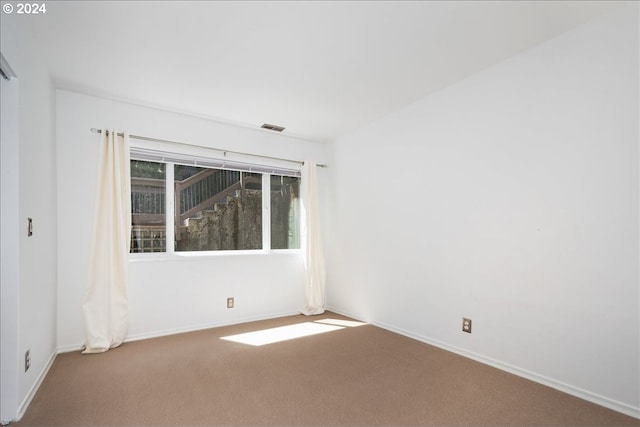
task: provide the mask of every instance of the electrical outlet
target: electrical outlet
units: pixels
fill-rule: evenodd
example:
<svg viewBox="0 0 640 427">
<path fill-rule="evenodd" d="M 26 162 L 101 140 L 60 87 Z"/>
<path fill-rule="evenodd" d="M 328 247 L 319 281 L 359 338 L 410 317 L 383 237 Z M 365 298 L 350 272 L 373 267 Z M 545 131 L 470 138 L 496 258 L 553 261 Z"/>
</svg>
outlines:
<svg viewBox="0 0 640 427">
<path fill-rule="evenodd" d="M 27 350 L 25 353 L 25 372 L 27 372 L 30 367 L 30 350 Z"/>
<path fill-rule="evenodd" d="M 472 320 L 468 318 L 463 318 L 462 327 L 462 331 L 467 333 L 471 333 L 472 331 Z"/>
<path fill-rule="evenodd" d="M 234 302 L 234 297 L 231 297 L 227 298 L 227 308 L 229 309 L 234 308 L 235 303 Z"/>
</svg>

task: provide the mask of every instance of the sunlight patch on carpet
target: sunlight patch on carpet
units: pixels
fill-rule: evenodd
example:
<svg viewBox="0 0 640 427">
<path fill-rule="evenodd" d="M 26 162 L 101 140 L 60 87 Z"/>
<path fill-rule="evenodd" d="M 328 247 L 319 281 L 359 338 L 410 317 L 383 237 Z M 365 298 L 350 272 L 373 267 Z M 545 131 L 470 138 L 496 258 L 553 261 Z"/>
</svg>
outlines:
<svg viewBox="0 0 640 427">
<path fill-rule="evenodd" d="M 273 328 L 246 333 L 223 337 L 221 339 L 245 344 L 255 346 L 259 346 L 309 336 L 315 335 L 338 330 L 343 329 L 345 326 L 331 325 L 313 322 L 306 322 L 287 326 Z"/>
</svg>

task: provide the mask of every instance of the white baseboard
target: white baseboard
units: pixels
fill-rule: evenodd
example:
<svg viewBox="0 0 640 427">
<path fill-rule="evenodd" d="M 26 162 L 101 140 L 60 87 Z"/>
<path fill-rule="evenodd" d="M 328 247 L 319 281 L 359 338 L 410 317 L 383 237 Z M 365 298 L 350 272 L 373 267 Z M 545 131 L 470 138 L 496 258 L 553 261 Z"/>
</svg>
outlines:
<svg viewBox="0 0 640 427">
<path fill-rule="evenodd" d="M 44 367 L 38 375 L 36 380 L 22 402 L 19 407 L 17 416 L 19 421 L 23 417 L 28 407 L 32 401 L 35 395 L 49 371 L 54 362 L 58 352 L 54 352 L 50 357 Z"/>
<path fill-rule="evenodd" d="M 276 318 L 300 314 L 299 310 L 291 312 L 283 312 L 266 315 L 257 316 L 234 319 L 231 321 L 215 322 L 161 330 L 130 335 L 125 339 L 125 343 L 166 336 L 220 327 Z M 77 343 L 58 347 L 57 352 L 58 354 L 83 350 L 83 343 Z"/>
<path fill-rule="evenodd" d="M 301 313 L 297 311 L 292 312 L 284 312 L 266 315 L 236 319 L 229 321 L 207 323 L 205 324 L 194 325 L 178 328 L 174 328 L 145 333 L 130 335 L 126 338 L 125 342 L 130 342 L 184 333 L 226 326 L 234 325 L 251 322 L 271 319 L 299 314 Z"/>
<path fill-rule="evenodd" d="M 328 306 L 326 310 L 355 320 L 363 322 L 368 323 L 368 320 L 363 318 L 362 317 L 341 309 L 339 308 Z"/>
<path fill-rule="evenodd" d="M 83 345 L 82 343 L 78 343 L 78 344 L 67 345 L 59 347 L 57 347 L 57 354 L 61 354 L 65 353 L 78 351 L 82 350 Z"/>
<path fill-rule="evenodd" d="M 550 387 L 563 392 L 632 417 L 640 419 L 640 407 L 635 407 L 565 383 L 491 358 L 427 337 L 381 322 L 372 322 L 373 325 L 425 343 L 460 355 L 510 373 Z"/>
</svg>

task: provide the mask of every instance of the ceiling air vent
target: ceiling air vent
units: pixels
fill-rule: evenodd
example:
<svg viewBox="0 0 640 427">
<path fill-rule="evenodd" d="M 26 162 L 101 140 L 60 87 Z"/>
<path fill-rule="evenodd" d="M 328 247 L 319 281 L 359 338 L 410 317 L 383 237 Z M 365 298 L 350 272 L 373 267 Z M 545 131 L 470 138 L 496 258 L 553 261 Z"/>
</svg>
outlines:
<svg viewBox="0 0 640 427">
<path fill-rule="evenodd" d="M 261 128 L 262 128 L 278 132 L 282 132 L 285 128 L 284 127 L 271 124 L 266 124 L 266 123 L 261 126 Z"/>
</svg>

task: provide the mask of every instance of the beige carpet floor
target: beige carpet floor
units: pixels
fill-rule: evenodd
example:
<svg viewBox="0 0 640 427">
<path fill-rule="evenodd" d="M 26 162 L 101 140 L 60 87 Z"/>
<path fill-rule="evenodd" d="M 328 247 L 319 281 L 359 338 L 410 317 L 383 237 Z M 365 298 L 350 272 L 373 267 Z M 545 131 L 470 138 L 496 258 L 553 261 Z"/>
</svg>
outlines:
<svg viewBox="0 0 640 427">
<path fill-rule="evenodd" d="M 129 343 L 103 354 L 85 355 L 76 352 L 59 355 L 22 420 L 16 426 L 390 426 L 640 426 L 640 420 L 613 411 L 451 353 L 370 325 L 349 327 L 331 332 L 256 347 L 219 339 L 224 336 L 320 319 L 343 317 L 328 313 L 310 318 L 295 316 L 212 329 Z"/>
</svg>

